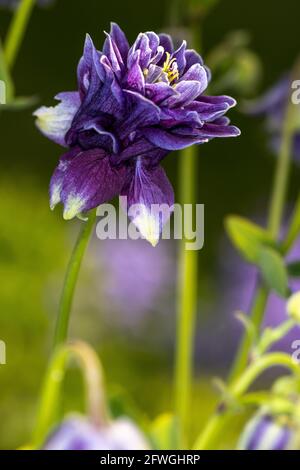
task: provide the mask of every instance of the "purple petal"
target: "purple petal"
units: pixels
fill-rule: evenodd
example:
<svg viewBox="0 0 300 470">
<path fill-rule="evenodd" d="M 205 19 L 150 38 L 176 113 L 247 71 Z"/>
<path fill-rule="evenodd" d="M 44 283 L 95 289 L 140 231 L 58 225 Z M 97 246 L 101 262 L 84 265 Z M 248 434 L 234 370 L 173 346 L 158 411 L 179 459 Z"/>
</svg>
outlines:
<svg viewBox="0 0 300 470">
<path fill-rule="evenodd" d="M 213 96 L 208 96 L 202 95 L 197 98 L 197 101 L 200 103 L 216 104 L 220 104 L 227 103 L 229 106 L 229 108 L 236 106 L 236 100 L 233 98 L 225 95 Z"/>
<path fill-rule="evenodd" d="M 185 51 L 186 67 L 185 71 L 186 71 L 192 66 L 195 64 L 198 64 L 203 65 L 203 61 L 202 57 L 194 50 L 192 49 L 188 49 Z"/>
<path fill-rule="evenodd" d="M 186 49 L 186 41 L 183 41 L 180 47 L 172 54 L 172 58 L 175 58 L 177 63 L 178 69 L 181 75 L 184 71 L 186 66 L 186 59 L 185 55 Z"/>
<path fill-rule="evenodd" d="M 175 89 L 174 87 L 169 86 L 169 84 L 163 82 L 160 82 L 156 83 L 146 84 L 146 96 L 151 100 L 157 104 L 161 103 L 168 98 L 174 96 L 179 96 L 179 94 Z"/>
<path fill-rule="evenodd" d="M 165 52 L 172 54 L 174 50 L 174 47 L 172 39 L 170 35 L 162 33 L 163 34 L 159 34 L 160 44 L 163 48 L 164 48 Z"/>
<path fill-rule="evenodd" d="M 207 137 L 200 135 L 199 130 L 196 136 L 192 128 L 189 129 L 190 135 L 180 134 L 177 128 L 175 132 L 163 130 L 158 128 L 148 128 L 143 131 L 146 138 L 153 144 L 163 149 L 171 151 L 172 150 L 179 150 L 187 147 L 193 144 L 198 143 L 203 143 L 208 141 Z"/>
<path fill-rule="evenodd" d="M 164 101 L 164 106 L 177 107 L 186 106 L 199 96 L 200 92 L 204 85 L 199 82 L 190 80 L 192 81 L 182 81 L 177 83 L 174 88 L 179 95 L 177 96 L 173 96 Z"/>
<path fill-rule="evenodd" d="M 111 25 L 110 35 L 112 39 L 116 45 L 122 57 L 124 64 L 126 63 L 127 57 L 129 50 L 129 44 L 126 37 L 124 33 L 121 29 L 116 23 L 112 22 Z"/>
<path fill-rule="evenodd" d="M 197 81 L 201 83 L 201 87 L 200 92 L 201 94 L 207 87 L 208 82 L 207 77 L 207 73 L 204 67 L 199 64 L 195 64 L 189 68 L 186 73 L 182 76 L 181 81 L 186 81 L 193 80 Z"/>
<path fill-rule="evenodd" d="M 121 196 L 127 196 L 128 214 L 132 221 L 137 227 L 144 238 L 146 238 L 153 246 L 157 245 L 163 226 L 169 218 L 173 209 L 174 201 L 174 196 L 173 189 L 162 167 L 146 167 L 144 158 L 137 158 L 133 176 L 130 183 L 124 187 Z"/>
<path fill-rule="evenodd" d="M 233 126 L 224 125 L 220 125 L 213 123 L 205 123 L 201 129 L 201 134 L 202 136 L 210 139 L 210 138 L 219 137 L 235 137 L 240 135 L 241 133 L 239 129 L 237 127 Z"/>
<path fill-rule="evenodd" d="M 116 45 L 109 34 L 105 33 L 106 35 L 107 36 L 103 46 L 103 54 L 107 57 L 110 62 L 112 69 L 116 75 L 120 78 L 120 73 L 122 68 L 124 68 L 123 60 L 121 54 Z"/>
<path fill-rule="evenodd" d="M 122 138 L 128 137 L 133 130 L 135 132 L 139 128 L 151 125 L 156 125 L 159 121 L 160 111 L 158 107 L 151 101 L 139 94 L 133 91 L 124 90 L 124 95 L 126 95 L 126 117 L 117 129 L 118 135 Z"/>
<path fill-rule="evenodd" d="M 128 86 L 131 90 L 140 92 L 144 93 L 145 82 L 144 75 L 141 68 L 139 64 L 140 58 L 140 51 L 136 51 L 136 56 L 133 62 L 131 67 L 128 71 L 127 75 L 126 80 Z"/>
<path fill-rule="evenodd" d="M 60 196 L 64 206 L 64 218 L 67 220 L 73 218 L 78 214 L 89 210 L 96 207 L 101 204 L 108 201 L 120 193 L 121 189 L 126 181 L 127 171 L 126 167 L 112 167 L 108 156 L 101 148 L 87 151 L 79 151 L 75 157 L 70 161 L 64 173 Z"/>
<path fill-rule="evenodd" d="M 47 107 L 43 106 L 34 112 L 33 115 L 37 117 L 36 124 L 40 131 L 47 137 L 60 145 L 65 146 L 67 145 L 65 139 L 66 135 L 70 128 L 73 120 L 80 106 L 80 97 L 78 92 L 64 92 L 56 95 L 55 99 L 62 101 L 54 107 Z"/>
<path fill-rule="evenodd" d="M 50 197 L 50 208 L 53 210 L 57 204 L 61 202 L 61 194 L 62 186 L 65 174 L 67 170 L 72 159 L 77 156 L 80 151 L 80 148 L 74 148 L 68 152 L 60 157 L 59 163 L 54 172 L 50 181 L 49 193 Z"/>
</svg>

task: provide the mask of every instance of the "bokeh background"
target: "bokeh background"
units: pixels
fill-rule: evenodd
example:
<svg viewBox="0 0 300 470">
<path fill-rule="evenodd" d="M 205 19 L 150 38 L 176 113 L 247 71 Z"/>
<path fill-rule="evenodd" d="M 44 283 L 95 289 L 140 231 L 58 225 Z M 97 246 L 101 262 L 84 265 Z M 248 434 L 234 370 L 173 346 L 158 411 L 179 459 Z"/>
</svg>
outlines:
<svg viewBox="0 0 300 470">
<path fill-rule="evenodd" d="M 196 382 L 193 393 L 192 434 L 196 434 L 205 418 L 213 408 L 217 395 L 211 383 L 212 376 L 225 376 L 234 353 L 242 328 L 233 317 L 233 310 L 246 307 L 253 283 L 253 273 L 247 271 L 225 237 L 223 219 L 230 213 L 237 213 L 263 221 L 266 213 L 276 155 L 270 151 L 261 121 L 253 119 L 242 112 L 244 99 L 253 98 L 272 84 L 291 67 L 300 50 L 298 30 L 299 26 L 300 5 L 298 0 L 287 0 L 282 4 L 270 0 L 260 1 L 220 0 L 204 21 L 202 32 L 202 53 L 205 59 L 233 31 L 247 31 L 250 41 L 248 46 L 261 64 L 259 76 L 239 100 L 240 105 L 231 114 L 232 119 L 242 130 L 241 138 L 212 142 L 199 148 L 198 183 L 198 202 L 205 204 L 205 246 L 199 256 L 199 306 L 195 356 Z M 60 209 L 50 212 L 48 204 L 48 182 L 61 151 L 59 147 L 43 138 L 35 128 L 31 108 L 16 112 L 0 110 L 0 338 L 7 344 L 7 364 L 0 367 L 0 448 L 15 448 L 29 441 L 35 422 L 37 401 L 48 358 L 64 271 L 80 222 L 63 222 Z M 126 412 L 144 424 L 161 412 L 172 408 L 172 383 L 175 325 L 176 245 L 171 241 L 163 241 L 155 250 L 145 242 L 101 242 L 95 238 L 90 245 L 80 277 L 71 324 L 71 336 L 87 339 L 97 350 L 104 365 L 111 404 L 116 413 Z M 170 2 L 159 0 L 142 3 L 138 0 L 101 2 L 97 0 L 55 0 L 51 6 L 34 10 L 13 74 L 18 96 L 36 96 L 36 107 L 40 103 L 50 105 L 56 92 L 75 89 L 77 63 L 82 51 L 85 34 L 89 32 L 100 49 L 105 31 L 112 20 L 118 22 L 132 41 L 139 31 L 163 30 L 169 23 Z M 67 410 L 82 409 L 81 382 L 76 371 L 71 370 L 67 377 L 63 406 Z M 178 155 L 172 154 L 164 162 L 176 192 L 178 188 Z M 300 169 L 294 164 L 289 198 L 292 202 L 299 188 Z M 4 38 L 12 13 L 0 8 L 0 36 Z M 238 98 L 242 90 L 225 90 L 221 93 L 230 93 Z M 285 314 L 283 305 L 277 316 Z"/>
</svg>

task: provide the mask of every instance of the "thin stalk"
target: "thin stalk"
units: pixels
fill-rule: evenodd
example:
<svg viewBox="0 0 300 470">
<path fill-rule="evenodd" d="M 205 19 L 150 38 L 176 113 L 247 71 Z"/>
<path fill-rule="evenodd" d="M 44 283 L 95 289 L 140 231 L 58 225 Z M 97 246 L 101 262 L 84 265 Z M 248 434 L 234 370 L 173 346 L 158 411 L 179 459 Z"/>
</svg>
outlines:
<svg viewBox="0 0 300 470">
<path fill-rule="evenodd" d="M 184 448 L 187 445 L 188 425 L 191 414 L 191 409 L 190 400 L 193 369 L 192 363 L 193 358 L 195 322 L 197 306 L 197 251 L 188 251 L 185 246 L 186 239 L 181 240 L 180 251 L 179 273 L 178 284 L 178 304 L 177 327 L 177 344 L 175 370 L 175 410 L 180 424 L 181 444 Z M 180 159 L 181 201 L 185 203 L 193 203 L 195 200 L 195 183 L 197 152 L 196 147 L 190 147 L 182 152 Z"/>
<path fill-rule="evenodd" d="M 16 10 L 9 29 L 4 47 L 4 55 L 5 59 L 8 69 L 11 69 L 13 66 L 23 39 L 26 29 L 28 23 L 36 0 L 22 0 L 19 6 Z"/>
<path fill-rule="evenodd" d="M 82 260 L 91 235 L 96 218 L 96 210 L 92 210 L 89 214 L 88 220 L 83 225 L 72 253 L 67 270 L 61 297 L 58 316 L 55 333 L 54 346 L 55 347 L 65 342 L 67 337 L 70 315 L 74 293 Z"/>
</svg>

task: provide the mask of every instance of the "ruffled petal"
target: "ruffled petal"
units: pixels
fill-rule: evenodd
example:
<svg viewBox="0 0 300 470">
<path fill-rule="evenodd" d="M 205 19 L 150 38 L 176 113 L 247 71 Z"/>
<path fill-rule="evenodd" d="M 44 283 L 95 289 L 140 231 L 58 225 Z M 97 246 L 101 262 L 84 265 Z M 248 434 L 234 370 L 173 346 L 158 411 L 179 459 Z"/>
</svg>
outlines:
<svg viewBox="0 0 300 470">
<path fill-rule="evenodd" d="M 158 166 L 153 168 L 146 166 L 144 158 L 138 158 L 135 167 L 133 176 L 129 184 L 123 190 L 121 195 L 127 197 L 128 214 L 133 223 L 136 225 L 142 236 L 154 246 L 158 243 L 163 226 L 169 218 L 173 209 L 174 201 L 174 194 L 173 189 L 162 167 Z"/>
<path fill-rule="evenodd" d="M 68 145 L 65 140 L 66 135 L 70 128 L 73 120 L 81 104 L 80 97 L 78 92 L 63 92 L 54 97 L 61 102 L 53 107 L 41 107 L 32 114 L 37 117 L 36 124 L 40 131 L 51 140 L 60 145 L 64 146 Z"/>
<path fill-rule="evenodd" d="M 60 199 L 64 205 L 64 218 L 67 220 L 73 218 L 78 214 L 94 208 L 103 203 L 108 201 L 119 194 L 126 181 L 127 170 L 124 166 L 120 167 L 113 167 L 110 162 L 109 155 L 101 149 L 95 149 L 86 151 L 82 151 L 78 148 L 70 155 L 63 157 L 63 166 L 58 168 L 54 174 L 52 180 L 51 190 L 52 194 L 52 201 L 58 202 Z M 57 195 L 59 190 L 59 198 Z"/>
</svg>

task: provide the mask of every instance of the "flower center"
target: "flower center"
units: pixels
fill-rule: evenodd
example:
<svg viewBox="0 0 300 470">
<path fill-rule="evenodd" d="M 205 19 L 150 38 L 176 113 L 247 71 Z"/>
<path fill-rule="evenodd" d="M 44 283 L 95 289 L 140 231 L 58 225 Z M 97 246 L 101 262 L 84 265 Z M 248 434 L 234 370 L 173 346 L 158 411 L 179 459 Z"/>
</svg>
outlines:
<svg viewBox="0 0 300 470">
<path fill-rule="evenodd" d="M 167 77 L 170 84 L 175 80 L 179 79 L 179 73 L 176 58 L 171 58 L 171 57 L 170 53 L 166 52 L 166 59 L 163 65 L 162 71 L 167 74 Z"/>
</svg>

